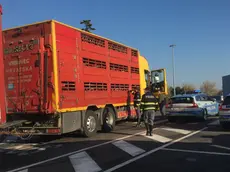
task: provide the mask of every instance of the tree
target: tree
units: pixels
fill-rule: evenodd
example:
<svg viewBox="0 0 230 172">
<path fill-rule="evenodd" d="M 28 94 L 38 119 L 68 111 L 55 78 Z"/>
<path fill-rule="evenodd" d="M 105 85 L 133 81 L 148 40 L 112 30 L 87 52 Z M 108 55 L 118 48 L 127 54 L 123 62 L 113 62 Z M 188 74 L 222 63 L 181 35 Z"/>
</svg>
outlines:
<svg viewBox="0 0 230 172">
<path fill-rule="evenodd" d="M 182 89 L 184 93 L 195 90 L 196 88 L 193 84 L 185 83 L 184 85 L 183 83 Z"/>
<path fill-rule="evenodd" d="M 222 94 L 223 96 L 223 90 L 218 90 L 217 95 L 221 96 Z"/>
<path fill-rule="evenodd" d="M 176 95 L 181 94 L 183 94 L 183 89 L 181 87 L 177 86 L 175 90 L 176 90 Z"/>
<path fill-rule="evenodd" d="M 168 86 L 168 97 L 171 97 L 173 94 L 173 88 L 170 86 Z"/>
<path fill-rule="evenodd" d="M 207 81 L 203 82 L 204 83 L 200 86 L 200 90 L 204 93 L 205 93 L 210 96 L 214 96 L 217 95 L 219 90 L 216 88 L 216 83 L 214 82 Z"/>
<path fill-rule="evenodd" d="M 93 30 L 97 30 L 96 29 L 92 27 L 91 20 L 83 20 L 79 23 L 82 24 L 86 25 L 84 26 L 86 27 L 81 29 L 88 32 L 90 32 Z"/>
</svg>

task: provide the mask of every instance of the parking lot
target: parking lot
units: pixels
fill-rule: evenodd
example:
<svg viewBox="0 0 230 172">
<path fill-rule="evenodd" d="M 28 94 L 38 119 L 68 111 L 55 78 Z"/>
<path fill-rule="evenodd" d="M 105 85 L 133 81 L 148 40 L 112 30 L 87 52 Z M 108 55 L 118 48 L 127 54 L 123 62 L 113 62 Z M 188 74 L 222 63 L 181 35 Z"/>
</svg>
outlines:
<svg viewBox="0 0 230 172">
<path fill-rule="evenodd" d="M 167 123 L 164 118 L 158 117 L 158 121 L 154 128 L 153 137 L 145 136 L 144 128 L 136 128 L 133 122 L 120 122 L 113 133 L 98 133 L 98 135 L 92 138 L 83 138 L 79 136 L 68 136 L 39 144 L 28 143 L 24 144 L 16 145 L 6 152 L 2 147 L 0 155 L 2 159 L 1 170 L 10 172 L 17 171 L 27 172 L 48 171 L 52 170 L 59 171 L 103 171 L 125 171 L 130 170 L 135 171 L 153 169 L 157 171 L 165 171 L 170 169 L 174 169 L 178 171 L 200 171 L 206 169 L 210 171 L 218 170 L 223 171 L 229 170 L 227 163 L 230 159 L 230 148 L 229 131 L 223 131 L 220 127 L 217 118 L 211 118 L 205 122 L 194 121 L 183 123 Z"/>
</svg>

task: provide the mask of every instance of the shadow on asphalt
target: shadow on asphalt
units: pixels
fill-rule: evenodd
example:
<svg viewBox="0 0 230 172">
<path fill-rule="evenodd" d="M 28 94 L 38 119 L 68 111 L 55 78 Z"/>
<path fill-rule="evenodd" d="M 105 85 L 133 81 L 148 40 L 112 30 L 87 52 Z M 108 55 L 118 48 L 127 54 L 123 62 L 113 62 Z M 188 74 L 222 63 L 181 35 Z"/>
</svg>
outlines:
<svg viewBox="0 0 230 172">
<path fill-rule="evenodd" d="M 75 133 L 64 134 L 61 136 L 33 136 L 30 140 L 26 141 L 22 140 L 19 138 L 14 137 L 10 136 L 8 140 L 9 143 L 41 143 L 48 142 L 60 139 L 64 137 L 70 138 L 68 137 L 80 138 L 84 138 L 79 132 L 75 132 Z M 114 130 L 113 134 L 117 134 L 130 135 L 123 132 L 119 132 L 119 131 L 123 131 L 129 129 L 131 129 L 130 123 L 136 122 L 136 120 L 134 119 L 132 119 L 128 122 L 124 120 L 118 121 L 116 123 L 115 132 Z M 155 118 L 155 121 L 165 120 L 166 118 L 167 117 L 157 115 Z M 0 143 L 6 138 L 2 138 L 2 141 L 0 138 Z M 103 133 L 102 131 L 98 131 L 98 133 Z M 134 128 L 133 125 L 132 127 Z"/>
<path fill-rule="evenodd" d="M 13 139 L 8 139 L 9 143 L 25 143 L 23 144 L 32 143 L 45 143 L 47 142 L 58 141 L 59 139 L 68 138 L 66 139 L 71 138 L 77 139 L 75 138 L 84 139 L 88 139 L 84 137 L 78 132 L 73 133 L 65 134 L 61 136 L 35 136 L 31 138 L 32 139 L 26 141 L 18 139 L 18 141 L 14 136 Z M 167 122 L 167 127 L 168 127 L 187 130 L 194 131 L 195 131 L 199 129 L 201 125 L 205 125 L 203 124 L 208 122 L 201 122 L 201 121 L 194 118 L 191 118 L 187 120 L 180 118 L 182 119 L 179 119 L 175 122 L 171 123 Z M 126 130 L 132 130 L 136 132 L 146 129 L 144 127 L 144 123 L 142 123 L 142 127 L 141 128 L 137 127 L 135 127 L 135 120 L 134 120 L 127 122 L 123 120 L 124 121 L 118 121 L 116 124 L 115 130 L 112 132 L 108 134 L 112 135 L 116 135 L 125 136 L 131 135 L 134 133 L 127 133 Z M 164 116 L 156 116 L 155 118 L 155 122 L 166 120 L 166 117 Z M 156 125 L 153 127 L 158 127 L 163 124 L 158 124 L 160 125 Z M 103 132 L 102 131 L 98 131 L 99 134 L 103 134 Z M 218 130 L 221 131 L 223 130 L 219 127 Z M 214 128 L 214 130 L 215 132 L 217 128 Z M 209 130 L 211 131 L 210 127 Z M 162 123 L 165 124 L 165 123 L 166 122 Z"/>
</svg>

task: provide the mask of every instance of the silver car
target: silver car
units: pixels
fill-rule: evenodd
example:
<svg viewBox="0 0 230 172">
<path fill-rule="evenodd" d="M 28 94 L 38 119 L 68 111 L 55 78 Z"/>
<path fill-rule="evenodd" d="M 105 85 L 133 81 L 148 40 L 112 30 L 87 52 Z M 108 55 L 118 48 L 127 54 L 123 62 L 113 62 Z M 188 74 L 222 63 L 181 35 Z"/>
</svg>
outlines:
<svg viewBox="0 0 230 172">
<path fill-rule="evenodd" d="M 190 94 L 180 95 L 174 96 L 170 99 L 169 104 L 166 105 L 166 114 L 170 122 L 175 121 L 173 120 L 179 117 L 194 117 L 201 118 L 204 120 L 206 120 L 208 116 L 213 116 L 219 114 L 219 103 L 215 101 L 217 100 L 211 98 L 205 94 L 200 93 L 198 94 Z"/>
</svg>

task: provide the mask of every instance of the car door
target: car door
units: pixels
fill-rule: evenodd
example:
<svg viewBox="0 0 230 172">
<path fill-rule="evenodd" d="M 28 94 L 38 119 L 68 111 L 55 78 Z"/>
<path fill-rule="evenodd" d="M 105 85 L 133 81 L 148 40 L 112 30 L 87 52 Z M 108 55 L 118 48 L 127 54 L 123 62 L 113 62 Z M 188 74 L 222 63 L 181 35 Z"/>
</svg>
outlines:
<svg viewBox="0 0 230 172">
<path fill-rule="evenodd" d="M 210 106 L 209 110 L 210 108 L 210 113 L 211 115 L 215 115 L 219 113 L 219 103 L 216 101 L 212 99 L 214 98 L 208 97 L 207 96 L 209 103 L 210 101 Z"/>
<path fill-rule="evenodd" d="M 201 100 L 201 104 L 202 108 L 206 109 L 207 111 L 207 113 L 208 115 L 212 115 L 211 108 L 211 103 L 208 99 L 208 96 L 204 95 L 200 95 Z"/>
<path fill-rule="evenodd" d="M 198 96 L 195 96 L 196 102 L 199 108 L 203 108 L 203 104 L 204 105 L 202 101 L 201 102 L 201 98 L 200 95 L 196 95 Z"/>
</svg>

